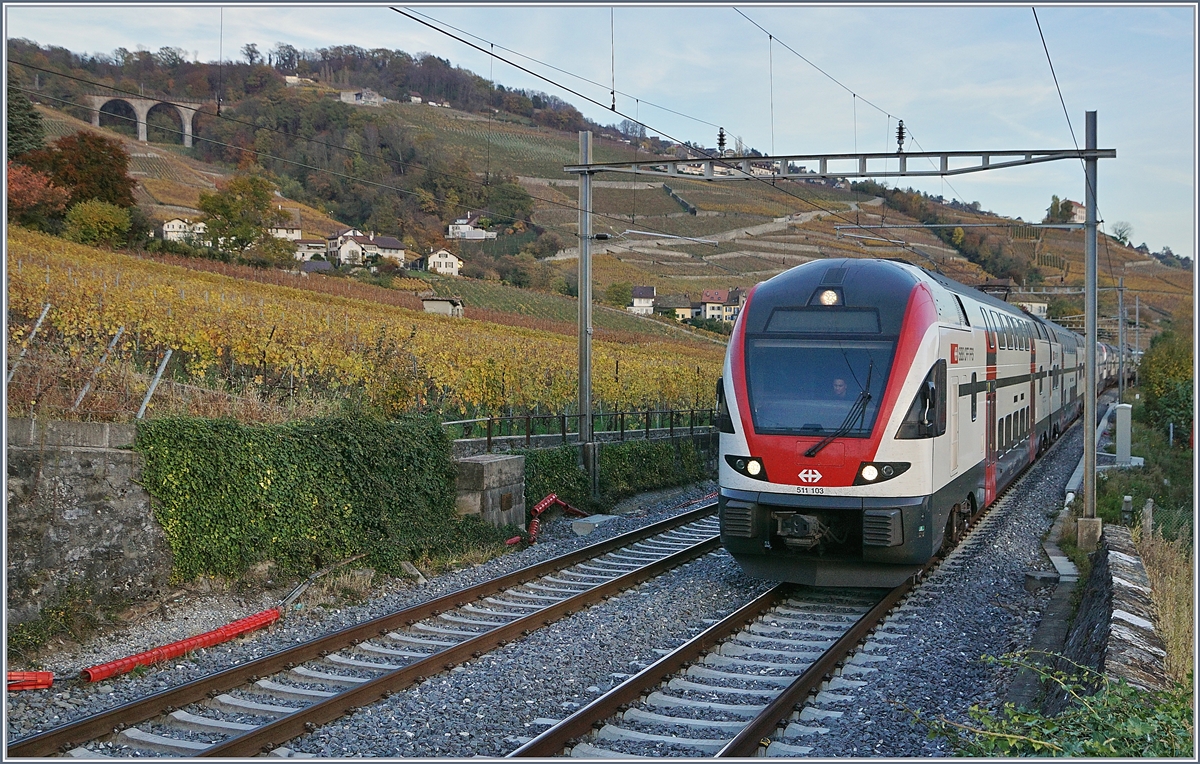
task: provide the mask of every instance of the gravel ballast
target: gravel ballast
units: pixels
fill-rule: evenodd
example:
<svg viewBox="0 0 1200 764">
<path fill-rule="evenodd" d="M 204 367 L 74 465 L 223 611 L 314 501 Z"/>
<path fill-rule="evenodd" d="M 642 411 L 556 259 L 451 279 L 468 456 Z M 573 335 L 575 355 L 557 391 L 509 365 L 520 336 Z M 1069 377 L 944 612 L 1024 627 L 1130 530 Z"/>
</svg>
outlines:
<svg viewBox="0 0 1200 764">
<path fill-rule="evenodd" d="M 751 580 L 722 549 L 395 695 L 288 743 L 291 750 L 326 757 L 499 757 L 630 676 L 768 588 L 771 582 Z M 1062 488 L 1082 453 L 1080 428 L 1073 428 L 996 511 L 996 519 L 970 536 L 973 552 L 960 554 L 956 569 L 935 576 L 911 596 L 888 623 L 902 638 L 871 638 L 863 651 L 888 658 L 870 665 L 879 670 L 856 678 L 870 681 L 866 686 L 838 692 L 847 699 L 821 707 L 842 714 L 823 718 L 819 725 L 829 731 L 787 741 L 813 747 L 812 757 L 950 755 L 948 743 L 929 739 L 905 708 L 964 722 L 970 704 L 999 706 L 1012 674 L 979 658 L 1027 647 L 1050 593 L 1030 593 L 1023 588 L 1025 571 L 1052 569 L 1039 544 L 1061 504 Z M 710 482 L 648 504 L 579 538 L 571 531 L 569 517 L 544 518 L 538 544 L 478 566 L 432 578 L 424 587 L 398 580 L 365 605 L 300 611 L 266 632 L 198 652 L 138 676 L 117 677 L 94 686 L 62 681 L 50 691 L 8 694 L 7 721 L 10 740 L 172 686 L 233 663 L 250 660 L 335 629 L 377 617 L 627 531 L 680 512 L 716 489 Z M 198 623 L 209 602 L 190 601 L 162 615 L 71 653 L 43 659 L 46 667 L 61 675 L 197 633 L 274 604 L 265 594 L 261 600 L 214 610 L 212 625 Z"/>
</svg>

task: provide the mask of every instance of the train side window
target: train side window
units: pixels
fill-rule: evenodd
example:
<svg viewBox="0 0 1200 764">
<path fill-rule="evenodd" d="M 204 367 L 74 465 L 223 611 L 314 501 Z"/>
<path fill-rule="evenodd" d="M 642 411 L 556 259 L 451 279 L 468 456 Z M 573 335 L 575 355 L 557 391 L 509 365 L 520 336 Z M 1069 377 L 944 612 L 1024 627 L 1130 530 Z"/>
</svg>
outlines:
<svg viewBox="0 0 1200 764">
<path fill-rule="evenodd" d="M 988 349 L 994 351 L 996 348 L 996 337 L 989 319 L 987 309 L 981 308 L 981 315 L 984 321 L 984 330 L 987 341 Z"/>
<path fill-rule="evenodd" d="M 1005 441 L 1006 447 L 1013 441 L 1013 415 L 1011 414 L 1005 417 Z"/>
<path fill-rule="evenodd" d="M 1039 366 L 1038 389 L 1039 394 L 1043 393 L 1044 379 L 1043 372 L 1044 374 L 1044 366 Z"/>
<path fill-rule="evenodd" d="M 977 381 L 977 373 L 972 371 L 971 380 L 971 421 L 974 422 L 977 418 L 977 395 L 978 395 L 976 387 Z"/>
</svg>

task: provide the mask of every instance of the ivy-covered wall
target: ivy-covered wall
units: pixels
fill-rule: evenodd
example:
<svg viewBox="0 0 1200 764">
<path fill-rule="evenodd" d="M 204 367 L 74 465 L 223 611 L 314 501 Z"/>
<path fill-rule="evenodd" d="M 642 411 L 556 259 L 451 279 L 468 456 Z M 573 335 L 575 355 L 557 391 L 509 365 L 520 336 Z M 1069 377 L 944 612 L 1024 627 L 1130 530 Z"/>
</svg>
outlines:
<svg viewBox="0 0 1200 764">
<path fill-rule="evenodd" d="M 136 445 L 144 460 L 144 485 L 155 500 L 155 512 L 174 553 L 173 580 L 188 580 L 200 574 L 236 576 L 258 561 L 273 560 L 285 572 L 303 574 L 365 551 L 364 563 L 387 573 L 399 572 L 401 562 L 462 552 L 472 546 L 503 539 L 503 533 L 471 517 L 459 517 L 455 510 L 455 471 L 448 438 L 437 420 L 413 415 L 387 422 L 362 415 L 301 421 L 269 426 L 247 426 L 234 421 L 179 418 L 153 420 L 140 425 Z"/>
<path fill-rule="evenodd" d="M 592 498 L 587 475 L 582 466 L 579 445 L 567 445 L 554 448 L 513 451 L 525 455 L 525 502 L 528 509 L 552 492 L 573 506 L 590 512 L 605 511 L 617 502 L 640 492 L 684 485 L 712 477 L 705 449 L 696 445 L 711 439 L 683 437 L 603 443 L 599 444 L 599 497 Z"/>
</svg>

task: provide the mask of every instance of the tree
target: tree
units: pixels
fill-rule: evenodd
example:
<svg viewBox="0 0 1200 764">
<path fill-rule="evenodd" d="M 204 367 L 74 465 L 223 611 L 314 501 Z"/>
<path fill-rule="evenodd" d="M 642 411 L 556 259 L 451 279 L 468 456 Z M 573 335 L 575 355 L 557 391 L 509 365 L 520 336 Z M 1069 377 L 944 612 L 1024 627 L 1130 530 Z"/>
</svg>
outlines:
<svg viewBox="0 0 1200 764">
<path fill-rule="evenodd" d="M 69 240 L 88 245 L 107 245 L 112 246 L 123 241 L 130 229 L 131 223 L 130 212 L 126 209 L 100 200 L 92 199 L 77 204 L 68 211 L 63 236 Z"/>
<path fill-rule="evenodd" d="M 6 124 L 7 140 L 7 158 L 11 159 L 42 148 L 44 144 L 44 130 L 40 116 L 24 93 L 19 89 L 20 83 L 14 70 L 10 68 L 8 73 L 7 90 L 8 111 Z"/>
<path fill-rule="evenodd" d="M 29 153 L 24 159 L 28 165 L 49 175 L 57 186 L 70 189 L 70 205 L 96 198 L 120 207 L 131 207 L 135 204 L 133 196 L 134 181 L 127 175 L 129 157 L 119 141 L 87 131 L 66 136 L 55 141 L 51 147 Z"/>
<path fill-rule="evenodd" d="M 7 211 L 9 221 L 34 229 L 47 230 L 54 227 L 56 220 L 66 208 L 70 194 L 68 190 L 54 185 L 48 176 L 9 160 L 7 164 Z"/>
<path fill-rule="evenodd" d="M 1118 221 L 1113 225 L 1112 232 L 1113 237 L 1124 246 L 1130 246 L 1130 237 L 1133 231 L 1133 227 L 1130 223 L 1123 221 Z"/>
<path fill-rule="evenodd" d="M 625 307 L 632 304 L 632 285 L 628 282 L 613 282 L 607 288 L 605 294 L 606 302 L 617 307 Z"/>
<path fill-rule="evenodd" d="M 1190 339 L 1168 329 L 1155 337 L 1141 359 L 1139 374 L 1146 393 L 1146 411 L 1156 423 L 1165 428 L 1170 423 L 1174 423 L 1177 431 L 1187 432 L 1191 427 L 1193 404 L 1193 351 Z"/>
<path fill-rule="evenodd" d="M 228 256 L 246 260 L 256 264 L 284 263 L 290 256 L 290 243 L 272 236 L 268 229 L 283 222 L 286 216 L 274 203 L 274 187 L 265 177 L 252 175 L 239 175 L 220 185 L 215 193 L 201 192 L 197 206 L 205 213 L 206 234 L 217 250 Z"/>
<path fill-rule="evenodd" d="M 164 46 L 158 52 L 155 57 L 160 64 L 165 67 L 171 69 L 175 68 L 186 62 L 187 51 L 176 47 Z"/>
<path fill-rule="evenodd" d="M 256 43 L 246 43 L 241 50 L 243 56 L 247 61 L 250 66 L 255 66 L 258 62 L 262 60 L 262 56 L 258 50 Z"/>
</svg>

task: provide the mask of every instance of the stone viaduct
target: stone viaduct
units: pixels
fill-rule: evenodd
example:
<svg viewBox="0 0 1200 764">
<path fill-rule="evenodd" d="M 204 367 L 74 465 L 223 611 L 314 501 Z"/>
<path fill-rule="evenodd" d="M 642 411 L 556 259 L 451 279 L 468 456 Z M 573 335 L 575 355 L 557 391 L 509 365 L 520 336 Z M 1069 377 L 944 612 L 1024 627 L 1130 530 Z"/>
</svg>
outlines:
<svg viewBox="0 0 1200 764">
<path fill-rule="evenodd" d="M 175 108 L 180 117 L 183 128 L 183 145 L 190 148 L 193 144 L 193 121 L 195 114 L 212 101 L 204 101 L 177 99 L 166 101 L 154 98 L 119 95 L 92 95 L 82 96 L 91 110 L 91 124 L 99 128 L 101 109 L 111 101 L 120 101 L 132 108 L 136 114 L 138 141 L 148 142 L 147 131 L 147 118 L 149 113 L 155 106 L 162 105 Z"/>
</svg>

